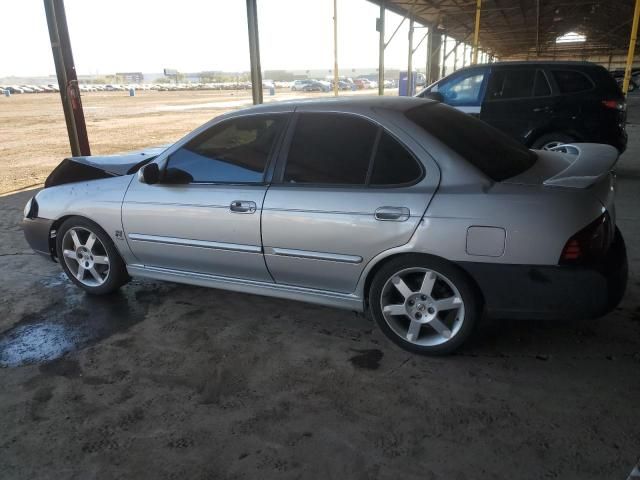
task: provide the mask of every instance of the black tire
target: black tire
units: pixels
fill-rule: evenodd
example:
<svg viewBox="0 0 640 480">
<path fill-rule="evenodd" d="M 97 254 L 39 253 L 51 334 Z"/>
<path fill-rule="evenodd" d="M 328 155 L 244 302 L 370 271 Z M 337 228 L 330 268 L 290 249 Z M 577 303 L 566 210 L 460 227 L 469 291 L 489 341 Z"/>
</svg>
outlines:
<svg viewBox="0 0 640 480">
<path fill-rule="evenodd" d="M 65 220 L 57 230 L 56 239 L 56 252 L 58 260 L 69 279 L 78 286 L 90 294 L 95 295 L 103 295 L 112 293 L 116 291 L 123 285 L 127 283 L 130 279 L 124 262 L 108 234 L 96 223 L 82 217 L 74 216 Z M 63 255 L 63 240 L 67 232 L 74 228 L 79 228 L 94 233 L 104 248 L 108 261 L 108 272 L 104 281 L 101 285 L 92 286 L 81 282 L 70 269 Z"/>
<path fill-rule="evenodd" d="M 442 259 L 426 255 L 410 254 L 393 259 L 384 265 L 376 274 L 370 286 L 368 300 L 370 313 L 380 329 L 391 341 L 410 352 L 425 355 L 445 355 L 454 352 L 470 337 L 481 315 L 481 297 L 475 285 L 465 272 L 456 266 Z M 399 273 L 413 268 L 420 268 L 429 270 L 445 277 L 454 285 L 462 298 L 464 313 L 463 320 L 457 331 L 447 340 L 437 345 L 420 345 L 409 341 L 391 328 L 382 311 L 383 291 L 388 282 Z M 424 334 L 435 333 L 431 328 L 422 326 L 418 338 Z M 400 321 L 409 322 L 410 317 L 400 316 Z"/>
<path fill-rule="evenodd" d="M 544 149 L 548 145 L 555 143 L 561 144 L 574 142 L 577 140 L 570 135 L 564 133 L 558 132 L 554 132 L 547 134 L 545 134 L 536 139 L 531 146 L 532 149 Z"/>
</svg>

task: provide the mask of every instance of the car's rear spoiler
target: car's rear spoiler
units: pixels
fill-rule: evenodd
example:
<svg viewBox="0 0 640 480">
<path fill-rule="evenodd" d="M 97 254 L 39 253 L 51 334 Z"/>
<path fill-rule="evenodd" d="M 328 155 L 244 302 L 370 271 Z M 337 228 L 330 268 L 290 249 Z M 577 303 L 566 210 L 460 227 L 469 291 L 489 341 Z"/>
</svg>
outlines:
<svg viewBox="0 0 640 480">
<path fill-rule="evenodd" d="M 568 162 L 568 166 L 558 173 L 544 181 L 544 186 L 556 186 L 578 188 L 585 188 L 596 183 L 610 172 L 618 160 L 619 154 L 618 150 L 614 147 L 610 145 L 593 143 L 579 143 L 575 144 L 568 144 L 555 147 L 551 150 L 565 154 L 565 158 Z"/>
</svg>

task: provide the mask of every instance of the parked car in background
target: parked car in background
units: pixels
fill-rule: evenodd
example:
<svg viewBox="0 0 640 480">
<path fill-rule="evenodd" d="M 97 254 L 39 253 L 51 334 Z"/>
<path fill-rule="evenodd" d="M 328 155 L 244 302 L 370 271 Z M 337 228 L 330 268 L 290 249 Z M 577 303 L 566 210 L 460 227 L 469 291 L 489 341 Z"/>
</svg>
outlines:
<svg viewBox="0 0 640 480">
<path fill-rule="evenodd" d="M 43 188 L 25 205 L 23 227 L 31 248 L 58 261 L 71 281 L 92 295 L 117 291 L 131 275 L 304 301 L 370 313 L 386 336 L 402 347 L 416 353 L 439 354 L 455 351 L 469 336 L 482 313 L 503 318 L 586 318 L 599 316 L 615 308 L 624 293 L 628 274 L 624 241 L 616 226 L 614 181 L 610 172 L 619 157 L 616 149 L 608 145 L 576 144 L 559 151 L 532 151 L 487 124 L 438 102 L 406 97 L 377 97 L 267 104 L 219 116 L 169 147 L 110 157 L 93 156 L 65 159 L 48 177 Z"/>
<path fill-rule="evenodd" d="M 613 145 L 621 152 L 626 149 L 627 135 L 625 130 L 626 112 L 626 101 L 620 89 L 608 71 L 601 66 L 586 62 L 502 62 L 463 68 L 431 85 L 416 95 L 420 97 L 434 98 L 474 116 L 503 131 L 527 146 L 536 149 L 549 149 L 561 144 L 573 142 L 593 142 Z"/>
<path fill-rule="evenodd" d="M 357 89 L 362 90 L 360 89 L 365 89 L 369 88 L 369 81 L 366 79 L 360 78 L 358 78 L 354 80 L 354 84 L 355 84 Z"/>
<path fill-rule="evenodd" d="M 291 86 L 291 90 L 294 91 L 302 91 L 306 85 L 308 85 L 312 83 L 314 81 L 310 80 L 295 80 Z"/>
<path fill-rule="evenodd" d="M 628 92 L 633 92 L 640 87 L 640 69 L 632 69 L 629 85 Z M 610 72 L 613 77 L 616 81 L 621 90 L 622 89 L 624 80 L 625 73 L 625 69 L 617 69 Z"/>
<path fill-rule="evenodd" d="M 324 82 L 312 80 L 306 83 L 302 88 L 302 91 L 309 92 L 317 91 L 318 92 L 327 92 L 331 90 L 331 86 L 329 82 Z"/>
</svg>

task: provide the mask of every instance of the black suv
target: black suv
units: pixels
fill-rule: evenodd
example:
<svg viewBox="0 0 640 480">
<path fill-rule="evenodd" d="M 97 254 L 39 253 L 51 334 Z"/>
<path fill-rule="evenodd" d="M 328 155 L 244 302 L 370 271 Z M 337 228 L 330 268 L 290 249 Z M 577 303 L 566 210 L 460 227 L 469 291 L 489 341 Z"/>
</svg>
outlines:
<svg viewBox="0 0 640 480">
<path fill-rule="evenodd" d="M 587 62 L 500 62 L 473 66 L 461 69 L 429 86 L 416 96 L 437 99 L 462 111 L 473 115 L 502 130 L 532 149 L 548 149 L 563 143 L 576 142 L 593 142 L 614 145 L 621 153 L 626 148 L 627 136 L 625 129 L 626 109 L 625 98 L 613 77 L 604 67 Z"/>
</svg>

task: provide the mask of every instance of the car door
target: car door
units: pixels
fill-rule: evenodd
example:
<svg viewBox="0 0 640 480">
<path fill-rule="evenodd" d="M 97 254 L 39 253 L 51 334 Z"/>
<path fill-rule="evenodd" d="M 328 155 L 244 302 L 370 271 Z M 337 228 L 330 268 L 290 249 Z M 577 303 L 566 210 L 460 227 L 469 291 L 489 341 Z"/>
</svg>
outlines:
<svg viewBox="0 0 640 480">
<path fill-rule="evenodd" d="M 491 69 L 480 117 L 483 121 L 503 131 L 521 142 L 525 142 L 529 135 L 533 132 L 543 129 L 553 121 L 554 115 L 554 106 L 558 100 L 552 94 L 551 87 L 544 71 L 539 68 L 524 66 L 513 66 L 515 67 Z"/>
<path fill-rule="evenodd" d="M 125 197 L 122 210 L 123 224 L 128 245 L 141 264 L 152 267 L 271 282 L 272 278 L 266 268 L 262 252 L 260 225 L 264 197 L 268 187 L 267 172 L 270 160 L 289 115 L 285 113 L 240 116 L 226 120 L 204 131 L 169 155 L 162 179 L 159 183 L 151 185 L 133 181 Z"/>
<path fill-rule="evenodd" d="M 480 115 L 488 73 L 488 68 L 484 67 L 477 67 L 479 68 L 466 69 L 451 75 L 443 79 L 425 91 L 424 93 L 433 92 L 437 92 L 441 94 L 443 98 L 443 102 L 454 107 L 463 112 L 476 116 Z"/>
<path fill-rule="evenodd" d="M 407 243 L 414 232 L 437 186 L 437 174 L 426 172 L 422 164 L 394 134 L 365 118 L 350 114 L 307 111 L 295 114 L 278 167 L 274 182 L 267 193 L 263 211 L 262 230 L 265 259 L 270 272 L 277 283 L 336 292 L 353 292 L 363 269 L 371 259 L 384 250 Z"/>
</svg>

